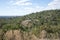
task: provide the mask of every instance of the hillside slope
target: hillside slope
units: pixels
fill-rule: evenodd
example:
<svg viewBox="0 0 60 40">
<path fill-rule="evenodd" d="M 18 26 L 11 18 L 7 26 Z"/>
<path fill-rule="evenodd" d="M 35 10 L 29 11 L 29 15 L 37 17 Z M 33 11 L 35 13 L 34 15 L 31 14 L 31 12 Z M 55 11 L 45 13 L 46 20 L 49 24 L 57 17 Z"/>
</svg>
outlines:
<svg viewBox="0 0 60 40">
<path fill-rule="evenodd" d="M 2 17 L 0 17 L 0 38 L 1 40 L 3 39 L 3 40 L 5 40 L 5 39 L 8 40 L 8 38 L 12 40 L 15 39 L 15 40 L 19 40 L 18 38 L 21 37 L 21 38 L 20 38 L 21 40 L 35 40 L 35 38 L 37 39 L 40 39 L 42 38 L 45 39 L 45 38 L 50 38 L 50 39 L 59 39 L 60 38 L 60 10 L 46 10 L 46 11 L 36 12 L 36 13 L 32 13 L 33 14 L 25 15 L 25 16 L 20 16 L 20 17 L 19 16 L 16 16 L 16 17 L 10 17 L 8 18 L 7 16 L 6 18 L 2 18 Z M 16 36 L 12 38 L 12 37 L 11 38 L 8 35 L 10 35 L 10 33 L 9 32 L 11 32 L 12 34 L 11 35 L 13 34 L 14 35 Z M 14 32 L 17 32 L 13 30 L 17 30 L 18 34 L 16 33 L 16 34 L 14 34 Z M 17 36 L 17 35 L 20 35 L 20 36 Z M 21 34 L 23 37 L 21 37 Z M 18 31 L 20 30 L 21 32 Z M 7 39 L 5 37 L 7 37 Z M 35 38 L 32 37 L 35 37 Z M 7 34 L 9 34 L 7 35 Z M 27 37 L 29 37 L 27 38 Z M 11 30 L 12 30 L 12 31 Z M 13 33 L 12 32 L 13 32 Z M 16 38 L 15 38 L 16 37 Z M 22 39 L 21 38 L 22 38 Z M 31 39 L 32 38 L 32 39 Z"/>
</svg>

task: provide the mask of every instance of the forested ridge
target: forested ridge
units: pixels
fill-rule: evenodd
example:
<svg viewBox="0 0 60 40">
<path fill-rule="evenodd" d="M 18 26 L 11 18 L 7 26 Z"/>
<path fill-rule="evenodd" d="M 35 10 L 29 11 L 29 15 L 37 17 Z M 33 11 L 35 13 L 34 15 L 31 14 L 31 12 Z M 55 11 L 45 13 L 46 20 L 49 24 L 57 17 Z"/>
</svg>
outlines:
<svg viewBox="0 0 60 40">
<path fill-rule="evenodd" d="M 53 38 L 51 37 L 59 38 L 58 37 L 60 38 L 60 10 L 56 9 L 57 10 L 47 10 L 34 13 L 32 13 L 28 15 L 21 16 L 17 16 L 13 17 L 14 16 L 10 17 L 6 16 L 2 17 L 1 15 L 0 20 L 0 30 L 3 30 L 4 34 L 5 33 L 9 30 L 21 30 L 23 32 L 29 32 L 27 33 L 32 32 L 36 37 L 40 38 L 40 34 L 42 31 L 46 31 L 47 32 L 47 36 L 45 37 L 49 38 Z M 53 35 L 54 36 L 52 36 L 52 35 Z"/>
</svg>

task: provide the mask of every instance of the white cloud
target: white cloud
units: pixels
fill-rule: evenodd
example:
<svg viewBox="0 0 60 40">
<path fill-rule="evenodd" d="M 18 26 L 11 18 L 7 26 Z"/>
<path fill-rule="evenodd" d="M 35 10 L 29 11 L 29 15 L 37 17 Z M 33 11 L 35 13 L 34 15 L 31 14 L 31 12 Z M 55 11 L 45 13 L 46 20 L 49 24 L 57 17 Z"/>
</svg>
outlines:
<svg viewBox="0 0 60 40">
<path fill-rule="evenodd" d="M 14 1 L 13 5 L 19 5 L 17 6 L 26 5 L 31 5 L 33 4 L 29 1 L 31 0 L 19 0 L 15 2 Z"/>
<path fill-rule="evenodd" d="M 38 5 L 36 5 L 32 3 L 31 0 L 15 0 L 16 1 L 13 0 L 9 2 L 11 3 L 11 7 L 7 7 L 10 8 L 12 10 L 12 12 L 10 11 L 11 13 L 13 13 L 12 16 L 13 14 L 15 15 L 16 14 L 16 15 L 26 15 L 26 14 L 29 14 L 34 12 L 37 12 L 43 10 L 44 8 Z M 21 6 L 24 6 L 21 8 Z M 13 10 L 13 9 L 15 9 Z M 13 3 L 12 3 L 13 2 Z M 14 5 L 15 5 L 15 6 Z M 28 6 L 27 6 L 28 5 Z M 25 6 L 26 6 L 26 7 Z M 15 14 L 14 14 L 15 13 Z M 10 14 L 9 15 L 10 15 Z"/>
<path fill-rule="evenodd" d="M 24 11 L 30 13 L 42 11 L 44 8 L 44 7 L 37 6 L 35 7 L 28 7 L 24 8 Z"/>
<path fill-rule="evenodd" d="M 3 13 L 11 13 L 6 15 L 23 15 L 29 14 L 33 12 L 38 12 L 44 10 L 55 9 L 59 9 L 60 7 L 60 0 L 54 0 L 47 4 L 49 5 L 46 7 L 42 7 L 36 4 L 37 5 L 33 4 L 30 0 L 12 0 L 11 2 L 10 0 L 11 6 L 10 8 L 10 6 L 6 8 L 12 9 L 10 10 L 7 12 L 7 11 Z M 27 5 L 28 5 L 28 6 L 27 7 Z M 22 7 L 21 8 L 21 6 L 22 6 Z M 12 10 L 12 11 L 11 12 L 11 10 Z M 13 13 L 14 14 L 12 14 L 12 13 Z"/>
<path fill-rule="evenodd" d="M 53 0 L 53 1 L 49 3 L 46 9 L 60 9 L 60 0 Z"/>
</svg>

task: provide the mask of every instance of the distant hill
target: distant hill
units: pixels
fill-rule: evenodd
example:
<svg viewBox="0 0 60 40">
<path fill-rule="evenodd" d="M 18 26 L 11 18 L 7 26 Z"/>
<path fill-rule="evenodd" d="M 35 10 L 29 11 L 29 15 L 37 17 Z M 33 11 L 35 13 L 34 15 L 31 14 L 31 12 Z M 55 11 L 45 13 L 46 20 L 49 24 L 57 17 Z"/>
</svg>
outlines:
<svg viewBox="0 0 60 40">
<path fill-rule="evenodd" d="M 17 17 L 19 16 L 0 16 L 0 18 L 12 18 Z"/>
</svg>

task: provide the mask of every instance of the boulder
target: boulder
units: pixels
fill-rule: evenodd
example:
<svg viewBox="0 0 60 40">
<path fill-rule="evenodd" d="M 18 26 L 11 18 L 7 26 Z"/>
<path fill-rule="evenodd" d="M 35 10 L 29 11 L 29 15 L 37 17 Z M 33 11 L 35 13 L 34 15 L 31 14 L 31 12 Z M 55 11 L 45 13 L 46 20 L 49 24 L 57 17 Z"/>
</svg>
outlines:
<svg viewBox="0 0 60 40">
<path fill-rule="evenodd" d="M 22 40 L 22 32 L 21 34 L 20 30 L 10 30 L 6 32 L 5 35 L 4 39 L 7 40 Z"/>
<path fill-rule="evenodd" d="M 40 38 L 43 39 L 45 39 L 47 36 L 47 32 L 44 30 L 42 30 L 40 34 Z"/>
<path fill-rule="evenodd" d="M 26 27 L 31 27 L 32 25 L 32 21 L 30 20 L 25 20 L 21 22 L 21 26 L 22 25 Z"/>
</svg>

